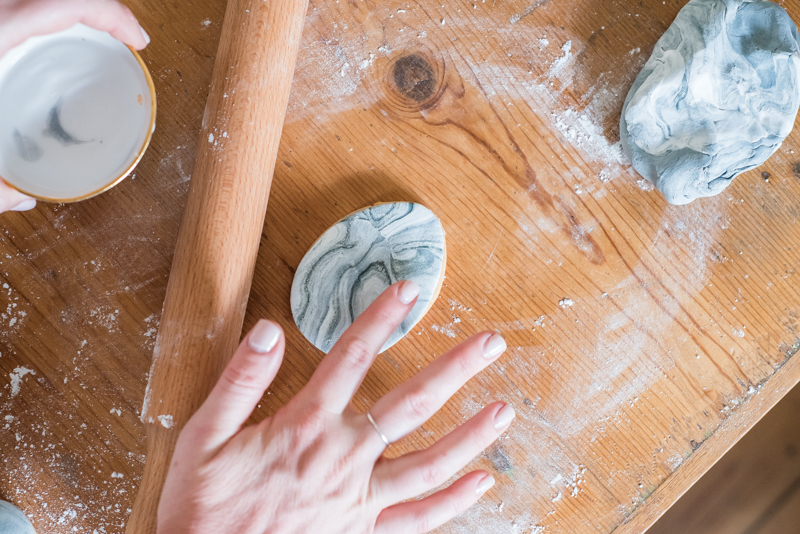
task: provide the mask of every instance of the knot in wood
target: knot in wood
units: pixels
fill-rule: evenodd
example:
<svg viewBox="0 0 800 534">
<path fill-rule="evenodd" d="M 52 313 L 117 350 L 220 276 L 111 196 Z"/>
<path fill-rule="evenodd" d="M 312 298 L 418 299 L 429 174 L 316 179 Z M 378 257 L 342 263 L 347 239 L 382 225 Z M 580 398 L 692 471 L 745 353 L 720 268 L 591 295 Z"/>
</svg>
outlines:
<svg viewBox="0 0 800 534">
<path fill-rule="evenodd" d="M 421 112 L 434 108 L 441 98 L 447 86 L 446 79 L 446 69 L 443 59 L 438 57 L 430 50 L 421 47 L 404 51 L 390 61 L 383 72 L 383 81 L 382 85 L 386 99 L 383 103 L 384 108 L 396 118 L 418 118 Z"/>
<path fill-rule="evenodd" d="M 437 83 L 436 76 L 433 68 L 427 60 L 418 54 L 410 54 L 400 58 L 394 63 L 393 74 L 394 83 L 401 94 L 417 102 L 423 102 L 432 96 L 436 89 Z"/>
</svg>

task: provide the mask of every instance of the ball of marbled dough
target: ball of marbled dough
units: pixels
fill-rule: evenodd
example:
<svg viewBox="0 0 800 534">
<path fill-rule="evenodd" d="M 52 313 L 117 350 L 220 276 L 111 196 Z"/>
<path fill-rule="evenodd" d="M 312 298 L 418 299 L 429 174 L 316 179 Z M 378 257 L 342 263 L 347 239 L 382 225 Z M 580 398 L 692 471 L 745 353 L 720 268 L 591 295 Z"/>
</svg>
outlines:
<svg viewBox="0 0 800 534">
<path fill-rule="evenodd" d="M 28 518 L 24 512 L 9 502 L 0 500 L 0 534 L 36 534 L 35 530 Z"/>
<path fill-rule="evenodd" d="M 413 279 L 420 287 L 419 297 L 411 312 L 380 351 L 386 350 L 406 335 L 425 314 L 438 294 L 443 280 L 446 260 L 445 235 L 440 221 L 430 210 L 419 204 L 405 202 L 376 205 L 349 215 L 327 230 L 308 251 L 296 270 L 291 291 L 291 306 L 295 322 L 305 337 L 326 354 L 350 325 L 384 290 L 397 281 Z"/>
<path fill-rule="evenodd" d="M 800 102 L 800 47 L 797 28 L 784 9 L 772 2 L 759 0 L 691 0 L 678 14 L 674 22 L 656 44 L 653 53 L 636 79 L 624 104 L 620 130 L 622 145 L 637 171 L 654 184 L 671 204 L 685 204 L 697 198 L 718 194 L 739 174 L 763 163 L 776 151 L 792 129 Z"/>
</svg>

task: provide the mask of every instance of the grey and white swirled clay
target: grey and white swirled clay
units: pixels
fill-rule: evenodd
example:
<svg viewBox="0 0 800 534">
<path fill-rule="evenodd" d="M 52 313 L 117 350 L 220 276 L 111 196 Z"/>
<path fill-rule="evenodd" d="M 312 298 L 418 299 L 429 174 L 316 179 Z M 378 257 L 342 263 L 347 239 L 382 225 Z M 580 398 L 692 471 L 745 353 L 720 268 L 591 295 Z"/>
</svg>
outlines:
<svg viewBox="0 0 800 534">
<path fill-rule="evenodd" d="M 396 281 L 413 279 L 420 287 L 420 295 L 412 311 L 383 347 L 382 351 L 392 346 L 410 331 L 426 312 L 440 288 L 445 266 L 445 237 L 440 221 L 430 210 L 418 204 L 406 202 L 376 205 L 352 214 L 338 222 L 324 233 L 306 254 L 296 270 L 291 292 L 291 307 L 295 322 L 305 337 L 326 354 L 350 325 L 375 299 L 380 293 Z"/>
<path fill-rule="evenodd" d="M 655 185 L 671 204 L 685 204 L 697 198 L 718 194 L 739 174 L 763 163 L 776 151 L 792 129 L 800 101 L 800 41 L 796 25 L 780 5 L 764 0 L 691 0 L 678 14 L 674 22 L 657 43 L 653 53 L 636 79 L 626 99 L 622 113 L 620 133 L 623 147 L 637 171 Z"/>
</svg>

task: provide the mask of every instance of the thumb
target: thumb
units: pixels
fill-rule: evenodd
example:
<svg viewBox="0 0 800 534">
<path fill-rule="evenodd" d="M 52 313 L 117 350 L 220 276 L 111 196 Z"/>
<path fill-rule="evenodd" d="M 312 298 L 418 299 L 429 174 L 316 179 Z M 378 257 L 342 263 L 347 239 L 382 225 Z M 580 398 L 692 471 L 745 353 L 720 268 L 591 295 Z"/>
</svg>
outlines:
<svg viewBox="0 0 800 534">
<path fill-rule="evenodd" d="M 192 427 L 196 439 L 200 439 L 206 446 L 214 449 L 222 445 L 240 430 L 241 426 L 246 422 L 276 375 L 282 361 L 285 345 L 285 339 L 282 329 L 276 323 L 262 319 L 256 325 L 248 334 L 237 349 L 221 377 L 203 404 L 187 423 L 187 427 Z"/>
<path fill-rule="evenodd" d="M 149 45 L 149 38 L 129 8 L 115 0 L 29 0 L 3 12 L 3 2 L 0 2 L 0 13 L 2 13 L 3 31 L 0 35 L 0 56 L 30 37 L 52 33 L 67 29 L 79 22 L 98 30 L 108 32 L 115 38 L 137 49 L 141 49 Z"/>
<path fill-rule="evenodd" d="M 24 211 L 32 209 L 36 206 L 36 200 L 20 192 L 6 184 L 1 178 L 0 180 L 0 213 L 7 211 Z"/>
</svg>

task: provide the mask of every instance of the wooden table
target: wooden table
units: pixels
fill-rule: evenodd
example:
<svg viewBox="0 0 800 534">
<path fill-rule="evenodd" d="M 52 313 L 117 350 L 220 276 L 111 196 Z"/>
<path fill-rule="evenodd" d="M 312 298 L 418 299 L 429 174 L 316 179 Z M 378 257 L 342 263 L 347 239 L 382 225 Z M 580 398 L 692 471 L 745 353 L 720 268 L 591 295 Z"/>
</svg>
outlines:
<svg viewBox="0 0 800 534">
<path fill-rule="evenodd" d="M 322 356 L 295 330 L 288 293 L 295 267 L 317 236 L 344 214 L 379 201 L 412 200 L 425 204 L 441 217 L 449 239 L 447 278 L 438 302 L 411 335 L 379 358 L 356 399 L 363 409 L 467 335 L 490 328 L 505 334 L 510 350 L 497 364 L 477 377 L 422 429 L 390 450 L 391 455 L 427 446 L 493 400 L 511 401 L 519 415 L 511 430 L 469 467 L 490 469 L 500 482 L 480 503 L 439 531 L 449 533 L 641 533 L 799 380 L 800 295 L 795 278 L 800 258 L 800 134 L 795 133 L 766 165 L 739 178 L 724 194 L 682 207 L 669 206 L 631 170 L 619 151 L 618 118 L 628 89 L 656 42 L 685 2 L 447 0 L 433 1 L 311 0 L 245 325 L 247 330 L 262 316 L 279 321 L 287 331 L 289 348 L 283 368 L 254 418 L 262 418 L 287 401 L 307 380 Z M 0 372 L 3 376 L 0 495 L 25 509 L 40 532 L 122 533 L 143 470 L 144 428 L 138 419 L 177 232 L 189 184 L 224 5 L 206 0 L 193 3 L 138 2 L 131 5 L 154 41 L 143 54 L 158 87 L 160 113 L 153 143 L 135 176 L 103 196 L 74 205 L 40 205 L 34 212 L 3 214 L 0 229 Z M 800 6 L 786 2 L 791 15 L 800 21 Z"/>
</svg>

